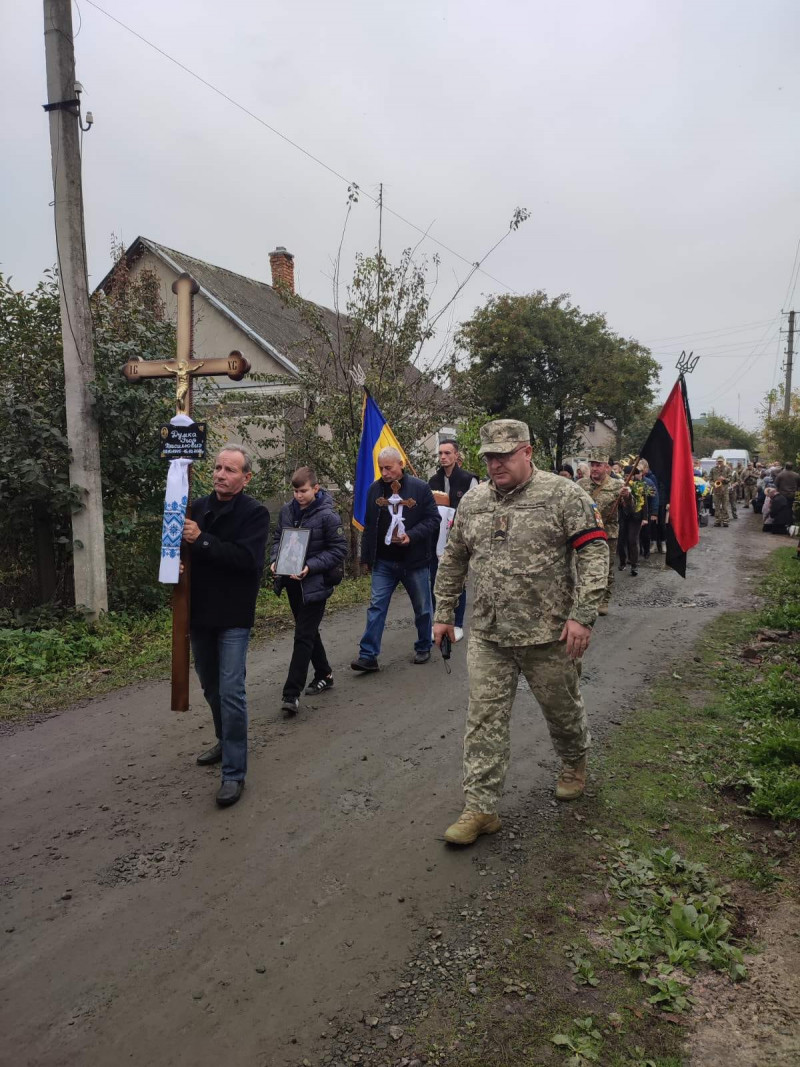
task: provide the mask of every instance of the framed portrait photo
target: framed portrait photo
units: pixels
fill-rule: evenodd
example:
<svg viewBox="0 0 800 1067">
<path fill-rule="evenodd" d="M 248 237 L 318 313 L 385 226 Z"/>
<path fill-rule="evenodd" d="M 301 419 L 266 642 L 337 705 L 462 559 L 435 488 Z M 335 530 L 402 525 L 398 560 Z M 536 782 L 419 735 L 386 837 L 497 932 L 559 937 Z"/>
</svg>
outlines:
<svg viewBox="0 0 800 1067">
<path fill-rule="evenodd" d="M 286 576 L 299 575 L 304 566 L 311 534 L 311 529 L 295 528 L 286 528 L 282 532 L 276 564 L 276 574 Z"/>
</svg>

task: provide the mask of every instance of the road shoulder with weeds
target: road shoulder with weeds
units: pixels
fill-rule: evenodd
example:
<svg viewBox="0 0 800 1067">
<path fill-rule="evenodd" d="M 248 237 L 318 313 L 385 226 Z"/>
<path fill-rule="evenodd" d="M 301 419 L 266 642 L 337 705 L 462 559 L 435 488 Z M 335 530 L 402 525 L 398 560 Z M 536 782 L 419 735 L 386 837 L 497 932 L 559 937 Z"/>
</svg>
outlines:
<svg viewBox="0 0 800 1067">
<path fill-rule="evenodd" d="M 722 616 L 709 626 L 694 649 L 673 663 L 593 759 L 589 789 L 581 801 L 557 807 L 548 794 L 533 795 L 526 811 L 504 816 L 504 830 L 472 855 L 486 888 L 431 924 L 417 954 L 374 1014 L 331 1020 L 329 1043 L 313 1064 L 478 1067 L 602 1064 L 606 1067 L 756 1067 L 800 1064 L 800 871 L 797 846 L 800 813 L 800 567 L 789 548 L 771 556 L 760 612 Z"/>
<path fill-rule="evenodd" d="M 110 613 L 91 625 L 75 613 L 55 614 L 49 619 L 44 616 L 22 625 L 0 628 L 0 723 L 26 718 L 64 708 L 76 702 L 101 695 L 134 683 L 166 677 L 169 671 L 171 648 L 171 611 L 166 609 L 140 616 Z M 293 620 L 287 598 L 275 596 L 271 589 L 261 588 L 257 602 L 254 641 L 292 628 Z M 345 581 L 336 587 L 328 603 L 327 613 L 366 603 L 369 597 L 370 578 L 363 577 Z"/>
</svg>

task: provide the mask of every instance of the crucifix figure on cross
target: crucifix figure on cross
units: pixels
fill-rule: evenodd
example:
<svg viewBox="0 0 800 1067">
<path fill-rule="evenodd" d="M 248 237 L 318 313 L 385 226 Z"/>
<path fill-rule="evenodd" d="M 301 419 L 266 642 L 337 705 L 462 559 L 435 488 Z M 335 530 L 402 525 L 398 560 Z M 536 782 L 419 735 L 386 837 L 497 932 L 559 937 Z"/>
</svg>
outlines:
<svg viewBox="0 0 800 1067">
<path fill-rule="evenodd" d="M 391 483 L 392 495 L 388 498 L 382 496 L 376 499 L 376 504 L 380 507 L 388 507 L 390 516 L 390 524 L 386 534 L 385 541 L 387 545 L 394 543 L 401 543 L 406 536 L 403 518 L 403 508 L 416 506 L 416 500 L 412 498 L 405 499 L 400 496 L 400 483 L 396 480 Z"/>
<path fill-rule="evenodd" d="M 136 383 L 148 378 L 161 378 L 174 377 L 176 384 L 176 415 L 192 415 L 193 381 L 196 376 L 226 376 L 235 381 L 241 380 L 250 370 L 250 362 L 238 351 L 234 350 L 226 357 L 208 358 L 199 362 L 193 358 L 193 297 L 199 290 L 199 284 L 188 274 L 183 272 L 171 286 L 177 297 L 177 320 L 176 359 L 163 363 L 155 360 L 147 361 L 138 356 L 128 360 L 121 371 L 130 383 Z M 187 553 L 181 552 L 183 565 L 178 583 L 173 591 L 172 660 L 172 710 L 185 712 L 189 706 L 190 557 Z M 191 491 L 187 496 L 187 517 L 190 517 Z M 191 468 L 189 468 L 189 490 L 191 490 Z"/>
<path fill-rule="evenodd" d="M 193 296 L 200 290 L 197 282 L 184 272 L 173 284 L 172 289 L 177 297 L 177 320 L 176 359 L 165 363 L 144 360 L 139 357 L 132 358 L 123 366 L 123 373 L 129 382 L 135 383 L 147 378 L 162 378 L 175 376 L 176 382 L 176 413 L 191 415 L 193 379 L 199 376 L 227 376 L 235 381 L 241 380 L 250 369 L 249 361 L 238 351 L 233 349 L 228 356 L 197 361 L 193 357 Z"/>
</svg>

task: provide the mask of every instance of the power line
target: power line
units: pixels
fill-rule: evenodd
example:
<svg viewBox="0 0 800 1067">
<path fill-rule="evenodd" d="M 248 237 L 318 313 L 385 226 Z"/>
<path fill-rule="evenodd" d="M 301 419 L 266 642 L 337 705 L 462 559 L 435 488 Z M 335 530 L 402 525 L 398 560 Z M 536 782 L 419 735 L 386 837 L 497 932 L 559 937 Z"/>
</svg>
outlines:
<svg viewBox="0 0 800 1067">
<path fill-rule="evenodd" d="M 103 8 L 93 0 L 85 0 L 88 4 L 206 87 L 264 127 L 349 187 L 357 186 L 359 193 L 377 205 L 378 199 L 357 183 L 346 177 L 319 157 L 298 143 L 209 81 Z M 383 210 L 414 230 L 472 268 L 478 270 L 489 279 L 515 295 L 520 295 L 513 287 L 486 272 L 480 265 L 486 257 L 477 261 L 468 258 L 438 239 L 430 235 L 426 230 L 383 203 Z"/>
<path fill-rule="evenodd" d="M 774 321 L 774 316 L 769 319 L 760 320 L 734 327 L 723 327 L 705 331 L 691 331 L 684 334 L 667 337 L 652 338 L 643 340 L 641 343 L 649 345 L 665 342 L 678 341 L 685 339 L 692 339 L 713 334 L 723 335 L 744 332 L 748 329 L 754 329 Z"/>
<path fill-rule="evenodd" d="M 763 356 L 767 345 L 776 337 L 780 337 L 780 325 L 775 332 L 768 327 L 761 339 L 754 347 L 750 355 L 745 356 L 739 368 L 740 372 L 728 384 L 725 389 L 717 392 L 704 394 L 697 399 L 701 402 L 710 398 L 717 399 L 728 394 L 751 369 L 757 359 Z"/>
<path fill-rule="evenodd" d="M 735 355 L 737 349 L 743 349 L 747 348 L 752 349 L 755 340 L 751 338 L 745 341 L 733 342 L 735 341 L 727 342 L 717 345 L 706 346 L 701 344 L 693 346 L 695 353 L 702 355 L 704 359 L 708 356 L 723 357 L 729 354 Z M 654 355 L 660 355 L 667 357 L 675 352 L 674 347 L 659 349 L 650 349 Z M 769 321 L 771 323 L 775 323 L 777 318 Z"/>
</svg>

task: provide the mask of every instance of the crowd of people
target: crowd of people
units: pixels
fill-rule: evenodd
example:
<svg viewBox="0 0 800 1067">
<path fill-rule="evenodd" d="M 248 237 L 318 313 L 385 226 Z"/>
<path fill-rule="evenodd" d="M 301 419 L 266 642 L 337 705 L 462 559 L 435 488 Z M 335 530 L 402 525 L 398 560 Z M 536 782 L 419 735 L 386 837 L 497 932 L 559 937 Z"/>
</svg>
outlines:
<svg viewBox="0 0 800 1067">
<path fill-rule="evenodd" d="M 783 464 L 757 462 L 732 466 L 720 457 L 706 479 L 699 468 L 694 471 L 699 513 L 703 524 L 707 523 L 707 516 L 713 516 L 715 527 L 727 527 L 731 519 L 737 519 L 737 505 L 762 516 L 762 531 L 776 535 L 789 535 L 800 522 L 799 510 L 800 500 L 800 476 L 789 461 Z"/>
<path fill-rule="evenodd" d="M 667 495 L 645 460 L 619 464 L 597 451 L 574 472 L 568 464 L 552 474 L 535 467 L 527 425 L 501 418 L 480 429 L 480 450 L 487 478 L 463 469 L 457 440 L 441 441 L 438 471 L 427 481 L 410 474 L 401 451 L 387 446 L 377 456 L 380 474 L 368 491 L 360 561 L 372 578 L 366 624 L 351 669 L 365 675 L 380 670 L 379 657 L 390 601 L 401 584 L 409 597 L 415 621 L 414 665 L 428 663 L 434 643 L 444 649 L 464 638 L 467 573 L 474 592 L 467 660 L 469 695 L 464 751 L 465 810 L 444 835 L 447 841 L 463 845 L 499 828 L 498 806 L 510 754 L 509 721 L 519 674 L 523 673 L 545 716 L 553 745 L 562 762 L 555 796 L 568 801 L 583 793 L 590 736 L 579 686 L 580 660 L 590 643 L 595 618 L 609 613 L 616 569 L 637 577 L 640 560 L 664 551 L 669 518 Z M 252 478 L 251 460 L 241 445 L 226 445 L 215 459 L 212 493 L 194 502 L 182 536 L 191 565 L 191 641 L 197 674 L 212 714 L 217 742 L 197 758 L 199 765 L 221 764 L 222 780 L 215 800 L 223 808 L 240 800 L 247 771 L 246 655 L 268 547 L 270 520 L 267 509 L 244 491 Z M 348 545 L 339 513 L 311 466 L 300 466 L 291 477 L 292 499 L 281 508 L 268 551 L 275 593 L 285 592 L 295 621 L 293 649 L 282 693 L 282 712 L 288 719 L 297 715 L 301 694 L 319 696 L 334 686 L 333 672 L 320 631 L 328 599 L 343 577 Z M 792 509 L 800 504 L 800 477 L 790 463 L 731 467 L 720 459 L 707 479 L 695 472 L 698 514 L 712 513 L 716 526 L 726 526 L 738 503 L 762 515 L 764 530 L 782 535 L 793 530 Z"/>
</svg>

